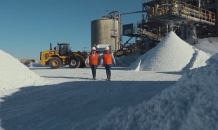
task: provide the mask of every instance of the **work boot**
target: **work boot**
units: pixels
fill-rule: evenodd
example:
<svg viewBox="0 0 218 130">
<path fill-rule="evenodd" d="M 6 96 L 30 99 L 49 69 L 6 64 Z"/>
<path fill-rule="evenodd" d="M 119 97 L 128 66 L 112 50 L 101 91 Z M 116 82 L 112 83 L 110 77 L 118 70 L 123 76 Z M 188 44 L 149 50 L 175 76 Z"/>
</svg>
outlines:
<svg viewBox="0 0 218 130">
<path fill-rule="evenodd" d="M 111 77 L 108 77 L 108 81 L 111 81 Z"/>
<path fill-rule="evenodd" d="M 96 77 L 93 77 L 93 80 L 96 80 Z"/>
</svg>

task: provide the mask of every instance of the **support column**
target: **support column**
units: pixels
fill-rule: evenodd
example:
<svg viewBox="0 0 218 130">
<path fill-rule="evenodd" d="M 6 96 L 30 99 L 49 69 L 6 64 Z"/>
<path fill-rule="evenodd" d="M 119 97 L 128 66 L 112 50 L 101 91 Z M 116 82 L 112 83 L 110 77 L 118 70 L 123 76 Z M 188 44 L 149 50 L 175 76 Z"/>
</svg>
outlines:
<svg viewBox="0 0 218 130">
<path fill-rule="evenodd" d="M 201 0 L 198 0 L 198 6 L 200 9 L 201 5 Z"/>
<path fill-rule="evenodd" d="M 185 36 L 186 32 L 186 28 L 184 24 L 182 24 L 180 30 L 181 28 L 180 32 L 181 30 L 181 39 L 185 40 L 186 38 L 186 34 Z"/>
<path fill-rule="evenodd" d="M 194 44 L 196 44 L 198 42 L 197 39 L 196 26 L 197 25 L 193 25 L 193 30 L 194 40 Z"/>
<path fill-rule="evenodd" d="M 216 0 L 216 28 L 217 32 L 216 30 L 216 36 L 218 36 L 218 0 Z"/>
<path fill-rule="evenodd" d="M 197 38 L 196 29 L 196 25 L 190 24 L 188 26 L 187 24 L 186 31 L 187 34 L 186 35 L 186 40 L 184 40 L 188 43 L 193 45 L 193 44 L 197 43 Z"/>
<path fill-rule="evenodd" d="M 159 27 L 158 33 L 158 37 L 160 37 L 161 27 Z"/>
<path fill-rule="evenodd" d="M 189 26 L 186 26 L 185 30 L 186 34 L 186 36 L 185 40 L 187 40 L 189 37 Z"/>
<path fill-rule="evenodd" d="M 197 37 L 196 28 L 196 25 L 193 25 L 193 33 L 194 37 L 198 38 Z"/>
<path fill-rule="evenodd" d="M 173 28 L 174 25 L 172 24 L 169 25 L 170 27 L 169 31 L 172 32 L 170 31 L 174 31 Z"/>
<path fill-rule="evenodd" d="M 166 24 L 166 28 L 167 34 L 169 33 L 168 26 L 168 24 Z"/>
<path fill-rule="evenodd" d="M 158 6 L 159 5 L 155 4 L 155 8 L 154 11 L 155 9 L 154 16 L 158 15 L 157 14 L 157 10 Z"/>
</svg>

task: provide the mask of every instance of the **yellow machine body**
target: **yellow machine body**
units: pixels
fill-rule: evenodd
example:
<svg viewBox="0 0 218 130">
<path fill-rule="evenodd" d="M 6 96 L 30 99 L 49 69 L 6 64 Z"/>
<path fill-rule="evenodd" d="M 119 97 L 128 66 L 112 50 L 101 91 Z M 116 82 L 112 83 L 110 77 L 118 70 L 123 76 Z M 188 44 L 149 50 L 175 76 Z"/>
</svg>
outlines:
<svg viewBox="0 0 218 130">
<path fill-rule="evenodd" d="M 69 65 L 71 68 L 79 68 L 77 67 L 84 68 L 86 66 L 85 63 L 85 62 L 87 55 L 80 52 L 72 52 L 69 50 L 65 50 L 66 53 L 62 54 L 60 54 L 61 50 L 61 45 L 66 45 L 68 47 L 69 44 L 59 43 L 58 46 L 58 50 L 54 49 L 47 50 L 40 53 L 40 62 L 38 62 L 42 65 L 48 65 L 52 68 L 58 68 L 62 65 Z M 72 61 L 72 65 L 71 66 L 68 64 L 71 64 Z M 75 64 L 77 65 L 73 65 L 73 63 Z M 74 63 L 77 62 L 79 63 Z M 73 59 L 75 60 L 72 60 Z"/>
</svg>

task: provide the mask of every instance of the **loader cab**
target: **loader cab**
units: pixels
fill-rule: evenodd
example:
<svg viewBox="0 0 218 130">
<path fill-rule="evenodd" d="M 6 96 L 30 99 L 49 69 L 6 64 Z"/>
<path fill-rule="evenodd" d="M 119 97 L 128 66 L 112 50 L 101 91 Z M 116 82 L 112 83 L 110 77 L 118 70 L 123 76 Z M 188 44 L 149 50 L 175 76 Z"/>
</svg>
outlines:
<svg viewBox="0 0 218 130">
<path fill-rule="evenodd" d="M 69 55 L 69 54 L 71 51 L 69 44 L 70 45 L 69 43 L 58 43 L 59 55 L 61 56 L 65 56 Z"/>
</svg>

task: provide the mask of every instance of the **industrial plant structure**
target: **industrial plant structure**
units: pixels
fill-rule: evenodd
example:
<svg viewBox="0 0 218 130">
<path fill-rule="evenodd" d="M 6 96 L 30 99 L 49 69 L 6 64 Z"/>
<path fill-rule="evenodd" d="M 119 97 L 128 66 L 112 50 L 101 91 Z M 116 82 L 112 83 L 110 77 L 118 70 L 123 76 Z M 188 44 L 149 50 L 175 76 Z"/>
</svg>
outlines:
<svg viewBox="0 0 218 130">
<path fill-rule="evenodd" d="M 198 42 L 197 38 L 205 38 L 214 36 L 218 36 L 218 0 L 152 0 L 154 1 L 142 2 L 142 10 L 128 13 L 119 13 L 118 11 L 114 11 L 105 16 L 101 19 L 92 21 L 91 31 L 92 35 L 91 41 L 92 45 L 103 44 L 111 44 L 112 51 L 116 51 L 121 49 L 127 46 L 129 40 L 133 37 L 137 39 L 133 45 L 136 46 L 140 49 L 147 49 L 151 48 L 164 38 L 163 37 L 170 31 L 173 31 L 182 39 L 190 44 L 195 44 Z M 133 13 L 142 13 L 142 19 L 140 22 L 122 25 L 122 21 L 121 16 L 123 15 L 130 14 Z M 127 42 L 122 42 L 122 36 L 129 36 L 130 38 Z"/>
<path fill-rule="evenodd" d="M 173 31 L 184 40 L 189 43 L 194 45 L 197 41 L 198 36 L 202 37 L 207 37 L 211 35 L 216 36 L 217 36 L 217 30 L 216 23 L 217 23 L 216 19 L 217 11 L 212 8 L 207 8 L 211 10 L 207 10 L 203 8 L 204 7 L 206 7 L 209 2 L 204 2 L 207 0 L 187 0 L 183 1 L 177 0 L 155 0 L 157 1 L 152 1 L 143 3 L 143 10 L 147 12 L 146 16 L 143 17 L 142 21 L 138 27 L 149 32 L 151 32 L 159 37 L 164 37 L 168 31 Z M 218 4 L 214 0 L 212 4 L 216 5 Z M 202 7 L 202 5 L 201 3 L 204 3 Z"/>
<path fill-rule="evenodd" d="M 113 52 L 119 49 L 120 49 L 119 42 L 120 40 L 121 42 L 121 32 L 120 34 L 121 26 L 121 20 L 119 16 L 119 11 L 117 16 L 116 13 L 118 12 L 114 11 L 108 15 L 103 16 L 101 19 L 93 20 L 91 23 L 91 46 L 96 46 L 100 44 L 111 44 L 111 51 Z"/>
</svg>

